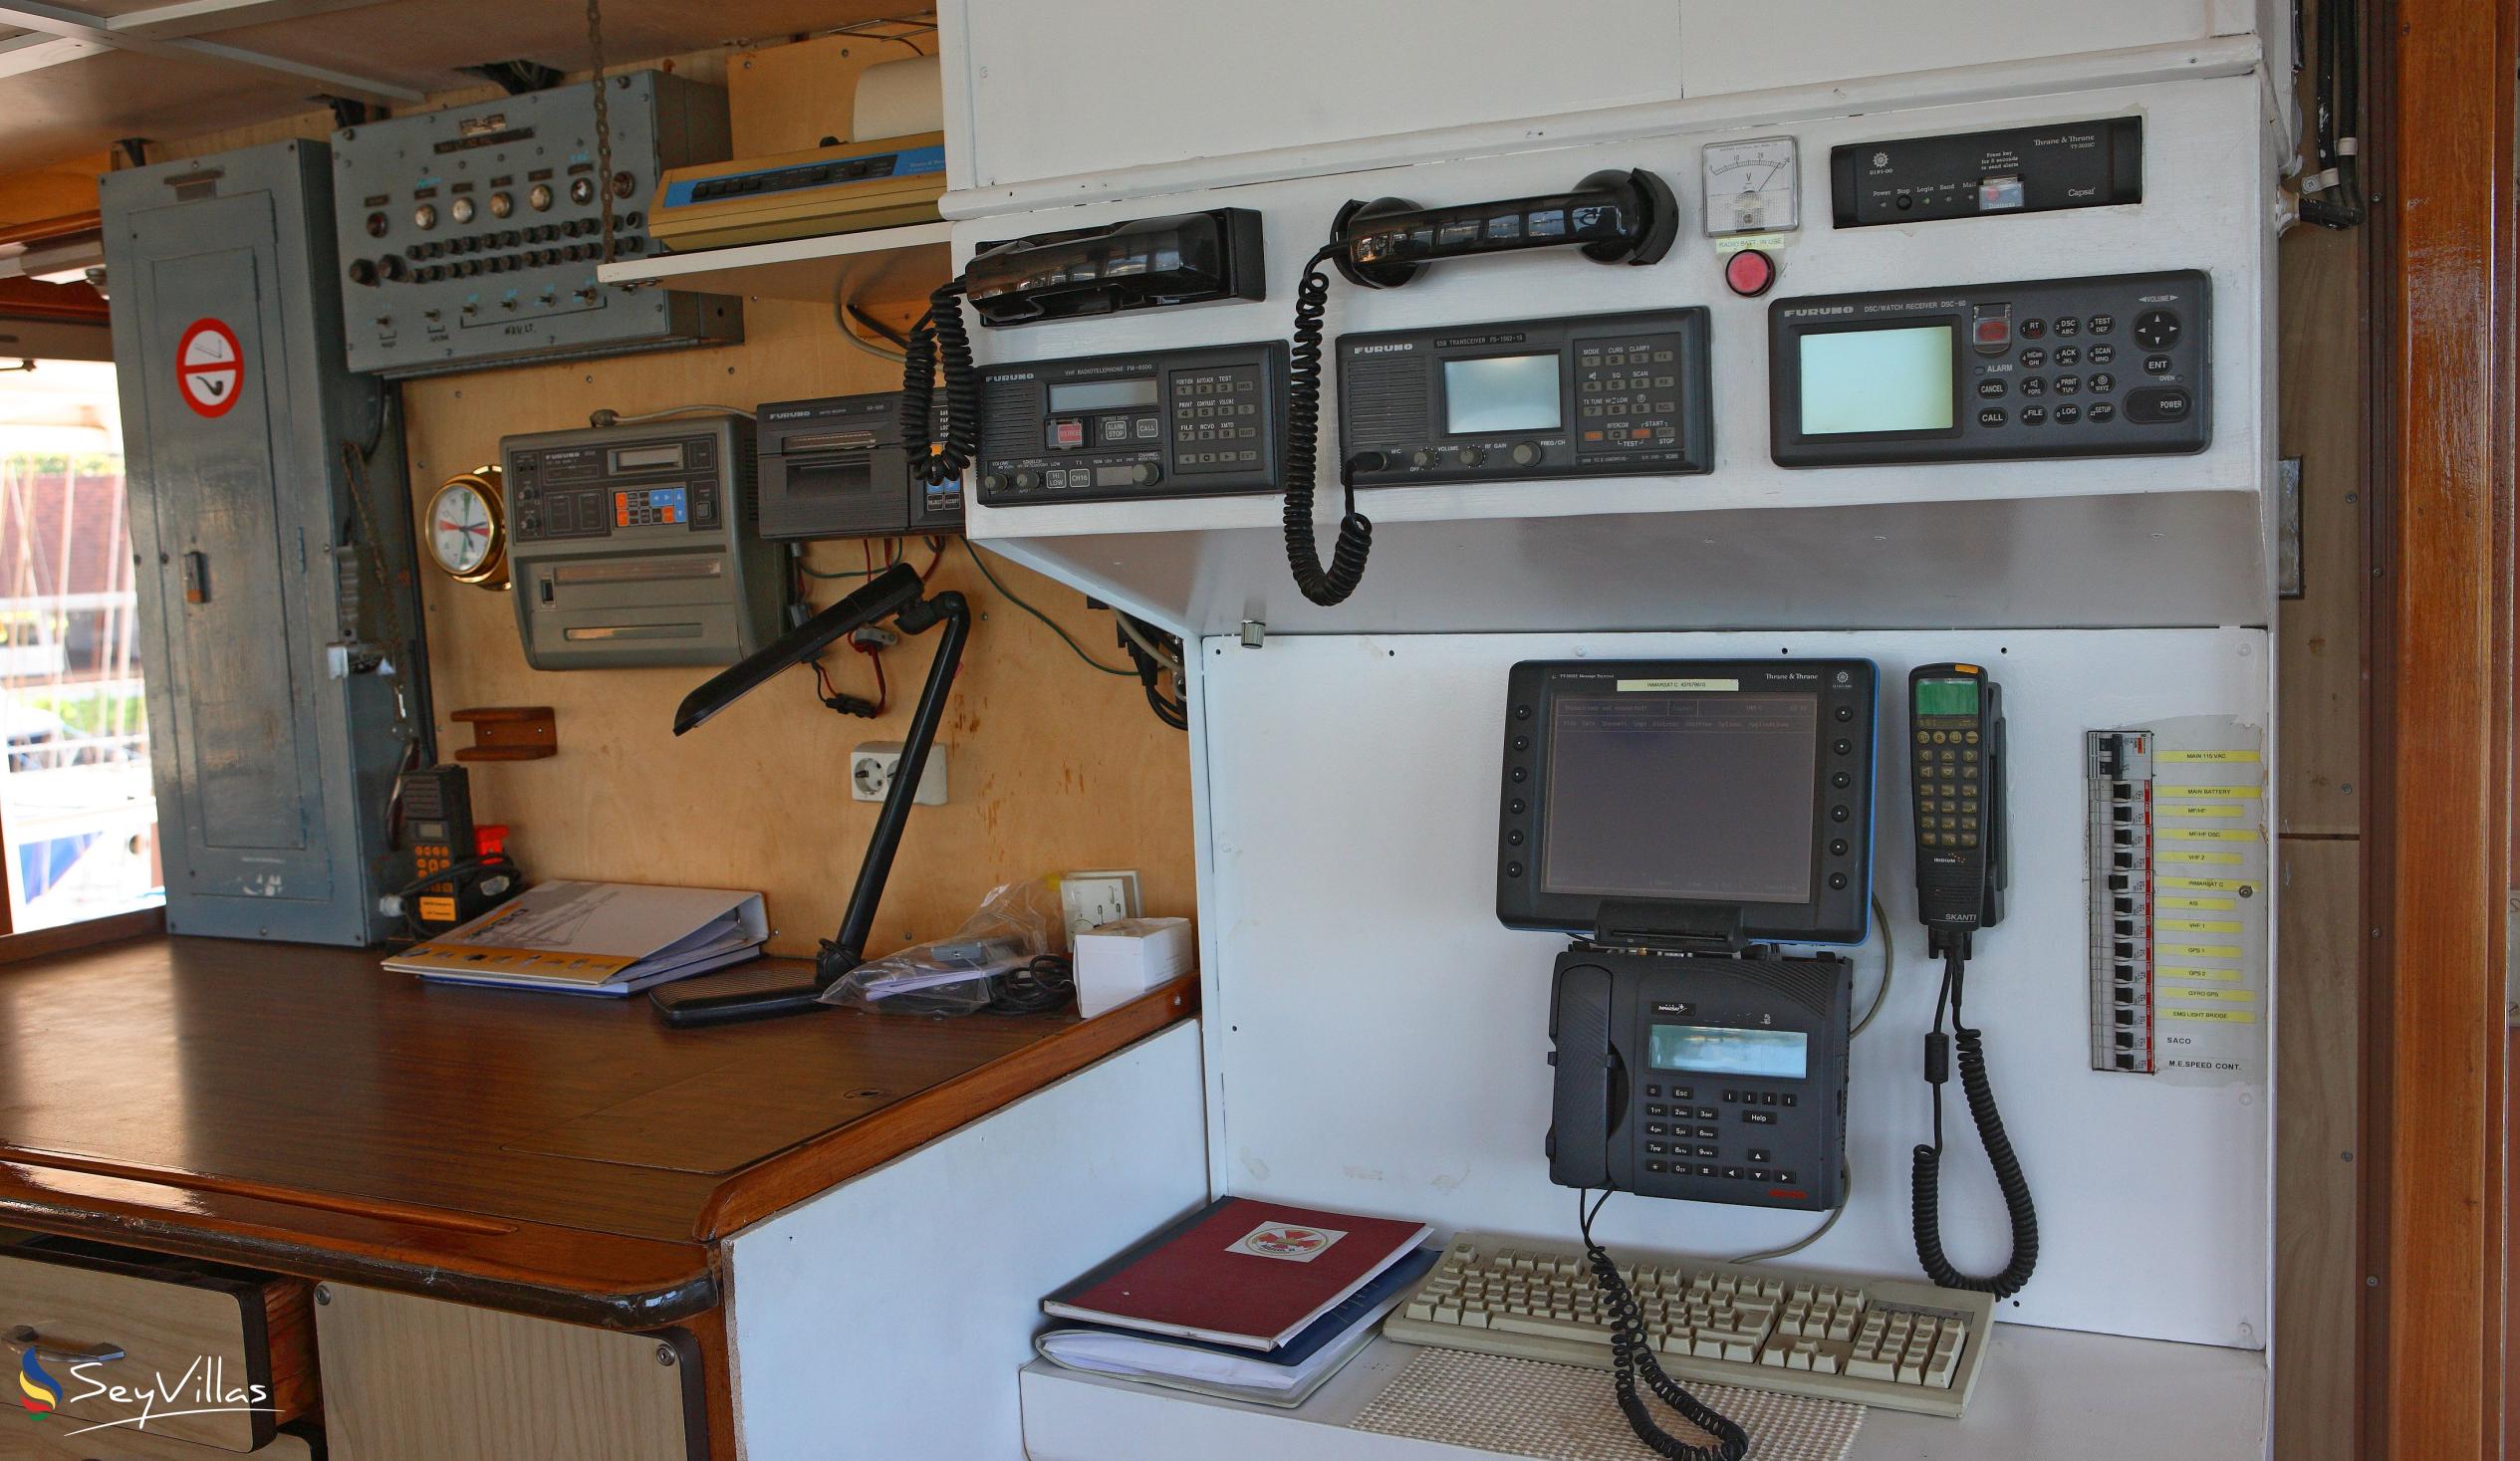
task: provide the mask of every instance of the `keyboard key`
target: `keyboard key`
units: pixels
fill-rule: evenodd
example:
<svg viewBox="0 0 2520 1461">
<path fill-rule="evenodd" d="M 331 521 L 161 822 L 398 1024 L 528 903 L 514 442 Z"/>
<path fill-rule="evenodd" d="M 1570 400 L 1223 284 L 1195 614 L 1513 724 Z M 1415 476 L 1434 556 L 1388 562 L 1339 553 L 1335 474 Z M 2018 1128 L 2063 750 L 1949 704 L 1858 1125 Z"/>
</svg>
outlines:
<svg viewBox="0 0 2520 1461">
<path fill-rule="evenodd" d="M 1511 1314 L 1491 1315 L 1490 1331 L 1529 1335 L 1608 1346 L 1611 1337 L 1609 1330 L 1601 1326 L 1577 1322 L 1569 1318 Z"/>
</svg>

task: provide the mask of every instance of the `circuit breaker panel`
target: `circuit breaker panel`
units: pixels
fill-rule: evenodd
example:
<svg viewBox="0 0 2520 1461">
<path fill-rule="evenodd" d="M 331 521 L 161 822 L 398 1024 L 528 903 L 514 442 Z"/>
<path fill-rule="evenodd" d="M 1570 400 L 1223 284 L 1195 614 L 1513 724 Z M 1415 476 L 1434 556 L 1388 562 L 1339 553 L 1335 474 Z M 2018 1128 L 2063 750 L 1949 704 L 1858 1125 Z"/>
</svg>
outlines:
<svg viewBox="0 0 2520 1461">
<path fill-rule="evenodd" d="M 2171 1077 L 2186 1085 L 2264 1077 L 2268 857 L 2264 742 L 2260 729 L 2218 717 L 2193 717 L 2148 726 L 2087 731 L 2084 741 L 2089 844 L 2091 1062 L 2093 1070 Z"/>
<path fill-rule="evenodd" d="M 395 770 L 426 717 L 410 519 L 398 429 L 389 429 L 384 385 L 345 366 L 327 147 L 305 139 L 108 174 L 101 201 L 122 404 L 155 790 L 171 932 L 361 945 L 387 931 L 377 904 L 387 870 L 387 808 Z"/>
</svg>

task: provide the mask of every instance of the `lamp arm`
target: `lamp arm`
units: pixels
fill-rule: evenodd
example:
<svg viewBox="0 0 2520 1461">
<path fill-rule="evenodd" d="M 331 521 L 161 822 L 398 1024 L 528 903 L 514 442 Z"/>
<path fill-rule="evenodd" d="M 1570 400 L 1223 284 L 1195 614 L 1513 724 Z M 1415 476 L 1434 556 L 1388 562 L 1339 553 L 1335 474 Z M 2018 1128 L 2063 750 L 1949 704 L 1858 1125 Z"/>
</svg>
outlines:
<svg viewBox="0 0 2520 1461">
<path fill-rule="evenodd" d="M 940 623 L 943 630 L 909 723 L 894 774 L 884 796 L 838 935 L 821 943 L 817 956 L 817 983 L 827 987 L 861 963 L 928 755 L 933 745 L 969 630 L 968 604 L 958 592 L 949 591 L 901 607 L 894 622 L 906 633 L 919 633 Z"/>
</svg>

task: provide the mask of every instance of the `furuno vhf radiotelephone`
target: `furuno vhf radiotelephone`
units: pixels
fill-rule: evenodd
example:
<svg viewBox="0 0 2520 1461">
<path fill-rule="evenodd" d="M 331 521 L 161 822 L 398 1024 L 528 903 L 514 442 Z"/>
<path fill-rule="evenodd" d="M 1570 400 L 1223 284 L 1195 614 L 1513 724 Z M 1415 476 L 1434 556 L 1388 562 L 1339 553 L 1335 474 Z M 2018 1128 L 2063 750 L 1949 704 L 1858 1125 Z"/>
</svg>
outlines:
<svg viewBox="0 0 2520 1461">
<path fill-rule="evenodd" d="M 989 448 L 979 499 L 985 506 L 1009 505 L 1044 494 L 1113 497 L 1196 495 L 1236 489 L 1224 479 L 1261 468 L 1260 428 L 1274 425 L 1275 415 L 1239 421 L 1228 439 L 1216 407 L 1220 370 L 1266 371 L 1275 390 L 1275 360 L 1262 346 L 1201 363 L 1196 352 L 1163 352 L 1124 363 L 1174 387 L 1167 415 L 1123 419 L 1123 412 L 1158 406 L 1151 380 L 1098 399 L 1078 363 L 1063 363 L 1068 402 L 983 382 L 974 365 L 961 308 L 966 296 L 985 326 L 1004 326 L 1216 301 L 1262 299 L 1265 293 L 1261 220 L 1253 210 L 1229 208 L 1150 218 L 983 244 L 959 276 L 936 288 L 905 341 L 898 429 L 914 482 L 940 487 L 955 481 Z M 984 421 L 1009 406 L 1032 412 L 1026 423 L 984 434 Z M 1079 451 L 1097 454 L 1090 460 L 1061 456 L 1006 464 L 1009 459 Z M 1248 392 L 1237 405 L 1257 405 Z M 1117 421 L 1125 435 L 1107 435 Z"/>
<path fill-rule="evenodd" d="M 1638 1436 L 1660 1455 L 1738 1459 L 1748 1444 L 1739 1426 L 1689 1397 L 1655 1360 L 1624 1278 L 1590 1234 L 1594 1191 L 1822 1211 L 1842 1204 L 1852 966 L 1834 953 L 1786 954 L 1769 942 L 1860 943 L 1870 907 L 1876 666 L 1866 660 L 1768 661 L 1529 661 L 1509 674 L 1497 865 L 1497 914 L 1508 926 L 1576 932 L 1553 972 L 1551 1180 L 1587 1192 L 1582 1223 L 1589 1264 L 1612 1325 L 1620 1402 Z M 1656 1428 L 1636 1394 L 1638 1378 L 1719 1441 L 1715 1449 L 1686 1446 Z"/>
<path fill-rule="evenodd" d="M 1937 1286 L 2009 1296 L 2025 1286 L 2037 1262 L 2037 1216 L 2026 1177 L 2006 1135 L 1986 1069 L 1982 1033 L 1963 1022 L 1966 969 L 1975 934 L 2001 922 L 2008 872 L 2005 776 L 2008 762 L 1999 688 L 1977 664 L 1943 663 L 1918 666 L 1908 676 L 1909 740 L 1918 911 L 1927 930 L 1929 951 L 1945 965 L 1933 1026 L 1925 1042 L 1924 1075 L 1933 1089 L 1933 1140 L 1912 1150 L 1913 1235 L 1920 1265 Z M 1939 1225 L 1939 1183 L 1942 1148 L 1942 1088 L 1947 1084 L 1955 1040 L 1963 1093 L 2007 1206 L 2013 1254 L 2000 1273 L 1983 1278 L 1960 1274 L 1950 1265 L 1942 1249 Z M 1953 1031 L 1942 1030 L 1946 1008 Z"/>
<path fill-rule="evenodd" d="M 1456 368 L 1445 377 L 1447 411 L 1455 391 L 1469 393 L 1469 411 L 1436 424 L 1428 407 L 1380 423 L 1376 446 L 1348 446 L 1338 471 L 1346 502 L 1329 564 L 1321 561 L 1313 518 L 1329 277 L 1326 264 L 1360 288 L 1397 288 L 1441 260 L 1573 245 L 1596 263 L 1649 265 L 1665 257 L 1676 233 L 1678 208 L 1669 186 L 1651 172 L 1608 170 L 1591 173 L 1567 193 L 1431 208 L 1396 198 L 1347 202 L 1336 215 L 1330 240 L 1308 261 L 1298 289 L 1288 395 L 1284 532 L 1290 569 L 1305 598 L 1327 608 L 1344 602 L 1360 586 L 1371 549 L 1373 523 L 1356 509 L 1356 488 L 1389 481 L 1477 479 L 1490 461 L 1517 475 L 1567 475 L 1637 469 L 1605 450 L 1580 450 L 1560 407 L 1580 362 L 1572 357 L 1573 334 L 1546 320 L 1496 328 L 1538 340 L 1540 349 L 1525 349 L 1522 337 L 1495 340 L 1492 349 L 1453 349 Z M 1706 439 L 1702 421 L 1694 442 L 1682 441 L 1683 405 L 1702 405 L 1703 346 L 1686 369 L 1670 360 L 1673 384 L 1656 395 L 1650 371 L 1640 370 L 1636 392 L 1645 441 L 1670 454 L 1675 470 L 1703 470 L 1710 456 L 1686 456 Z M 1703 319 L 1685 324 L 1674 318 L 1606 323 L 1592 343 L 1604 350 L 1634 334 L 1652 337 L 1635 365 L 1647 366 L 1657 348 L 1676 357 L 1692 324 L 1702 343 Z M 1430 335 L 1418 353 L 1431 361 L 1445 344 Z M 1657 414 L 1644 409 L 1665 396 L 1671 405 Z M 1433 476 L 1437 466 L 1448 466 L 1458 477 Z M 1438 331 L 1446 339 L 1476 332 Z"/>
</svg>

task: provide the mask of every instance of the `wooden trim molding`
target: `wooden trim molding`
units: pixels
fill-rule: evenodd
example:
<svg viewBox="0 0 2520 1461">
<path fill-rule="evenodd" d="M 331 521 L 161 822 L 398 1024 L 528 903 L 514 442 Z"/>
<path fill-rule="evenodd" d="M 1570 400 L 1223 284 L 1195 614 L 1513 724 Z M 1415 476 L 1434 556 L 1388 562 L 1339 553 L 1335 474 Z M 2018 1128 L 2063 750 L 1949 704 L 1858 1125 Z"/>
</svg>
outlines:
<svg viewBox="0 0 2520 1461">
<path fill-rule="evenodd" d="M 1114 1054 L 1197 1012 L 1198 982 L 1194 973 L 1169 982 L 1118 1008 L 1077 1023 L 920 1094 L 917 1100 L 899 1102 L 825 1133 L 745 1169 L 720 1189 L 699 1218 L 695 1238 L 714 1240 L 857 1176 Z"/>
<path fill-rule="evenodd" d="M 2513 631 L 2514 162 L 2514 76 L 2520 9 L 2470 0 L 2383 0 L 2372 28 L 2374 199 L 2374 577 L 2372 600 L 2370 969 L 2366 999 L 2364 1456 L 2406 1461 L 2456 1461 L 2500 1455 L 2506 1401 L 2504 926 L 2511 865 L 2510 786 Z"/>
<path fill-rule="evenodd" d="M 128 939 L 158 936 L 164 934 L 164 908 L 154 907 L 21 933 L 11 933 L 0 927 L 0 966 Z M 7 922 L 7 904 L 0 899 L 0 926 Z"/>
</svg>

